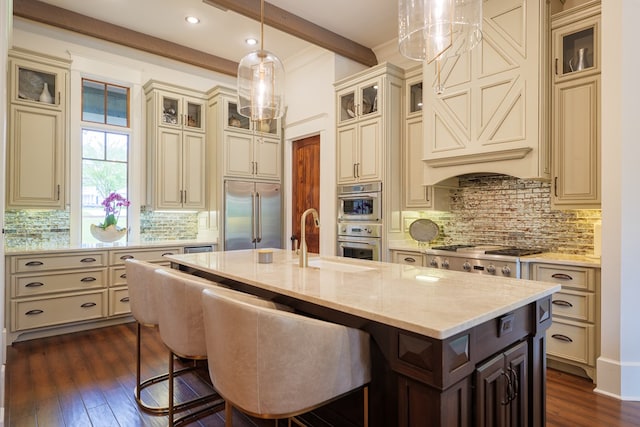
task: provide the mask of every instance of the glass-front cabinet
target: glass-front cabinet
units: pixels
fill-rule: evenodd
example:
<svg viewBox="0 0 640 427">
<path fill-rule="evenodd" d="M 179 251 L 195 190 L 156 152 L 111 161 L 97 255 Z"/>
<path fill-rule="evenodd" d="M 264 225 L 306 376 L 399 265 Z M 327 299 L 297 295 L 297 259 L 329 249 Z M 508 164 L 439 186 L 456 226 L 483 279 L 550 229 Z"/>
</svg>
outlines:
<svg viewBox="0 0 640 427">
<path fill-rule="evenodd" d="M 600 47 L 599 43 L 600 37 L 600 21 L 599 17 L 591 17 L 569 25 L 565 25 L 553 30 L 554 51 L 555 55 L 553 64 L 555 80 L 558 81 L 593 72 L 600 72 Z"/>
<path fill-rule="evenodd" d="M 279 120 L 266 120 L 253 122 L 247 117 L 243 116 L 238 112 L 237 103 L 226 100 L 225 102 L 226 108 L 225 126 L 229 130 L 235 131 L 240 130 L 246 130 L 259 132 L 264 134 L 279 135 Z"/>
<path fill-rule="evenodd" d="M 162 109 L 159 125 L 173 127 L 195 131 L 204 131 L 204 104 L 202 101 L 180 96 L 172 93 L 160 93 Z"/>
<path fill-rule="evenodd" d="M 40 107 L 51 108 L 59 110 L 63 109 L 64 97 L 66 90 L 66 71 L 54 66 L 39 62 L 24 60 L 17 60 L 12 62 L 12 71 L 11 75 L 12 79 L 11 90 L 12 102 L 27 105 L 37 105 Z"/>
<path fill-rule="evenodd" d="M 348 122 L 356 119 L 372 117 L 379 114 L 379 110 L 378 106 L 380 101 L 379 96 L 380 93 L 379 88 L 381 85 L 380 79 L 373 79 L 354 88 L 347 89 L 338 94 L 338 123 Z"/>
</svg>

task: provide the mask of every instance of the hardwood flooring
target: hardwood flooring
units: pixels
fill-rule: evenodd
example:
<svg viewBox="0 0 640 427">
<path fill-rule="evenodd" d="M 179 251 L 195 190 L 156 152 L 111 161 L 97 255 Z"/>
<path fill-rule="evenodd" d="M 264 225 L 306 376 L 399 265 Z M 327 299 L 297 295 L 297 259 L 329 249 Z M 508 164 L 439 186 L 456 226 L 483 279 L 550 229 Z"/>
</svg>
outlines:
<svg viewBox="0 0 640 427">
<path fill-rule="evenodd" d="M 168 418 L 148 415 L 138 409 L 132 393 L 135 382 L 135 323 L 120 325 L 71 334 L 16 343 L 7 349 L 7 376 L 5 424 L 10 427 L 35 426 L 124 426 L 165 426 Z M 547 427 L 586 426 L 627 427 L 640 426 L 640 402 L 623 402 L 592 392 L 594 386 L 589 380 L 549 369 L 547 391 Z M 143 378 L 166 372 L 166 351 L 155 330 L 143 327 Z M 176 382 L 176 394 L 181 400 L 208 391 L 196 377 L 207 380 L 206 364 L 202 364 L 200 370 L 182 377 Z M 274 422 L 255 419 L 234 412 L 234 427 L 272 426 Z M 166 403 L 166 384 L 157 384 L 143 396 L 147 402 Z M 224 411 L 199 419 L 190 425 L 216 427 L 224 425 Z"/>
</svg>

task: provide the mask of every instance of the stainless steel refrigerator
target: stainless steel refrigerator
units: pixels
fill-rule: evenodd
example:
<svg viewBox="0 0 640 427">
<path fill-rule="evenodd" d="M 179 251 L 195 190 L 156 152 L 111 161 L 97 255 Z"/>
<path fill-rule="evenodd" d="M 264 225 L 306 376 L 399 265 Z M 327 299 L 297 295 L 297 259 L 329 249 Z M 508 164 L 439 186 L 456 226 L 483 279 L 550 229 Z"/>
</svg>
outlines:
<svg viewBox="0 0 640 427">
<path fill-rule="evenodd" d="M 260 183 L 245 181 L 230 181 L 225 181 L 224 211 L 224 250 L 231 250 L 257 248 L 282 248 L 281 194 L 280 189 L 280 184 L 270 183 Z"/>
</svg>

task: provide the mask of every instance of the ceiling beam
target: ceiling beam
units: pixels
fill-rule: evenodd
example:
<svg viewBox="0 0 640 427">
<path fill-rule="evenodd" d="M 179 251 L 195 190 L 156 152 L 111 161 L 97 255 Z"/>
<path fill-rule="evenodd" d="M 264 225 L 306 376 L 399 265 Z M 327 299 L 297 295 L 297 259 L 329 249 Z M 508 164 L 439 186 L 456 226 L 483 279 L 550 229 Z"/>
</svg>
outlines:
<svg viewBox="0 0 640 427">
<path fill-rule="evenodd" d="M 371 49 L 366 47 L 275 6 L 265 2 L 264 7 L 264 23 L 272 27 L 329 50 L 360 63 L 370 67 L 378 64 L 375 54 Z M 203 0 L 203 2 L 212 6 L 230 10 L 253 19 L 260 21 L 260 0 Z"/>
<path fill-rule="evenodd" d="M 220 73 L 233 76 L 237 76 L 238 63 L 191 48 L 99 20 L 36 0 L 13 0 L 13 14 L 16 16 L 82 34 L 122 45 Z"/>
</svg>

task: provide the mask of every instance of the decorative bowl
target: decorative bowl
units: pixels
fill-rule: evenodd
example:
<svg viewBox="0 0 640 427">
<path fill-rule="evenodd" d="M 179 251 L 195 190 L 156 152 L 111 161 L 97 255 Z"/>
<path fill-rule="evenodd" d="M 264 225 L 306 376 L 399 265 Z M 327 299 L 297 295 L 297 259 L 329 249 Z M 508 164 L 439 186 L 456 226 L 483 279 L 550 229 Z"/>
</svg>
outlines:
<svg viewBox="0 0 640 427">
<path fill-rule="evenodd" d="M 101 227 L 91 223 L 90 231 L 93 237 L 102 242 L 107 243 L 115 242 L 123 237 L 127 234 L 127 228 L 118 228 L 114 225 L 110 225 L 104 229 Z"/>
</svg>

